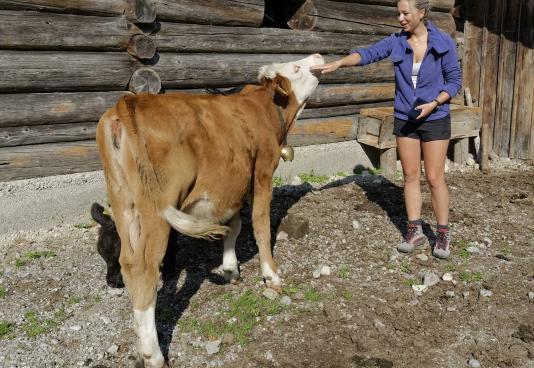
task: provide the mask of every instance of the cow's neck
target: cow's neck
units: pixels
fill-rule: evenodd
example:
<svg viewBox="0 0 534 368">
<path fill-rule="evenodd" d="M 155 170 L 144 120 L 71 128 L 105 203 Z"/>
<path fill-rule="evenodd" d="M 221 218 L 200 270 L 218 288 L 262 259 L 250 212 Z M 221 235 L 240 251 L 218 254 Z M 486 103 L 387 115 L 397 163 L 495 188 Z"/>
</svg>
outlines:
<svg viewBox="0 0 534 368">
<path fill-rule="evenodd" d="M 279 140 L 280 144 L 287 144 L 287 135 L 290 128 L 292 127 L 298 116 L 304 107 L 306 100 L 301 105 L 297 105 L 295 100 L 289 102 L 285 108 L 281 106 L 275 101 L 274 94 L 272 99 L 276 109 L 277 120 L 278 120 L 280 132 Z"/>
</svg>

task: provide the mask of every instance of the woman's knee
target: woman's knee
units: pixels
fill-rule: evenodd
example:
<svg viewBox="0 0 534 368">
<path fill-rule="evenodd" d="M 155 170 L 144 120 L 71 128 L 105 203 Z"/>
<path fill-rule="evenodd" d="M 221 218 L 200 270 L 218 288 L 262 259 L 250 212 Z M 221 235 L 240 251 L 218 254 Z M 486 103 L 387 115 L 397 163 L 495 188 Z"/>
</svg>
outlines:
<svg viewBox="0 0 534 368">
<path fill-rule="evenodd" d="M 431 188 L 438 188 L 442 187 L 446 185 L 445 180 L 444 174 L 442 173 L 437 173 L 430 172 L 426 173 L 426 179 L 428 183 Z"/>
<path fill-rule="evenodd" d="M 419 183 L 420 179 L 420 171 L 419 169 L 417 170 L 404 170 L 404 174 L 403 172 L 404 178 L 404 182 L 409 184 L 414 183 Z"/>
</svg>

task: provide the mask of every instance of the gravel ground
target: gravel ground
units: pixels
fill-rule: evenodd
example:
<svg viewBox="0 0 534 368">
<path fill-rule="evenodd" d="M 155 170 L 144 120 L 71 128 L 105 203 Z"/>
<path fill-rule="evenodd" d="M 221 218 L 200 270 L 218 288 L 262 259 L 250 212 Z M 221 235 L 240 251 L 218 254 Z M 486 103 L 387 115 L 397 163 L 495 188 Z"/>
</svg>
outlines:
<svg viewBox="0 0 534 368">
<path fill-rule="evenodd" d="M 160 345 L 174 367 L 534 367 L 534 164 L 502 160 L 489 175 L 471 168 L 452 165 L 447 177 L 451 194 L 451 219 L 454 245 L 450 261 L 434 260 L 428 247 L 408 256 L 395 251 L 405 219 L 400 176 L 388 178 L 368 174 L 331 178 L 330 183 L 284 185 L 275 189 L 272 210 L 272 229 L 275 240 L 274 254 L 284 276 L 284 294 L 268 295 L 259 276 L 258 257 L 249 221 L 250 211 L 247 205 L 243 210 L 244 225 L 237 246 L 242 278 L 239 284 L 225 284 L 219 270 L 222 256 L 222 244 L 179 238 L 176 277 L 160 282 L 157 311 Z M 96 251 L 97 226 L 91 221 L 88 213 L 82 218 L 60 214 L 60 206 L 38 216 L 47 225 L 38 230 L 13 229 L 0 234 L 0 367 L 133 367 L 135 337 L 127 291 L 105 286 L 105 264 Z M 20 193 L 39 193 L 61 183 L 41 179 L 0 185 L 2 203 L 20 201 L 20 212 L 29 204 L 19 199 Z M 428 236 L 433 225 L 428 186 L 423 184 L 424 216 Z M 97 173 L 74 175 L 74 187 L 97 185 Z M 73 192 L 72 186 L 64 185 L 65 192 Z"/>
</svg>

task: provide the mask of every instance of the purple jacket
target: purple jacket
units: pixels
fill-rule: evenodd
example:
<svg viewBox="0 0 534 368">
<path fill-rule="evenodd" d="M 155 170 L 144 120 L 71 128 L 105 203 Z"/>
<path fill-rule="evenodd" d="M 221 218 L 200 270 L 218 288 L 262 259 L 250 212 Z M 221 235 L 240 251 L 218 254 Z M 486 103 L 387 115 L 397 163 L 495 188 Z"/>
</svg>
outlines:
<svg viewBox="0 0 534 368">
<path fill-rule="evenodd" d="M 369 47 L 356 49 L 351 52 L 360 54 L 361 58 L 360 66 L 379 61 L 389 56 L 394 65 L 396 88 L 395 92 L 394 111 L 395 117 L 404 120 L 409 120 L 407 113 L 412 109 L 415 99 L 420 98 L 429 102 L 438 96 L 441 91 L 447 92 L 453 98 L 461 88 L 461 72 L 458 61 L 455 43 L 448 34 L 442 32 L 429 21 L 426 26 L 428 30 L 428 46 L 418 75 L 417 88 L 413 87 L 411 76 L 413 64 L 413 50 L 407 42 L 408 33 L 402 32 L 393 34 Z M 438 107 L 427 117 L 425 121 L 433 121 L 447 116 L 450 110 L 448 102 Z"/>
</svg>

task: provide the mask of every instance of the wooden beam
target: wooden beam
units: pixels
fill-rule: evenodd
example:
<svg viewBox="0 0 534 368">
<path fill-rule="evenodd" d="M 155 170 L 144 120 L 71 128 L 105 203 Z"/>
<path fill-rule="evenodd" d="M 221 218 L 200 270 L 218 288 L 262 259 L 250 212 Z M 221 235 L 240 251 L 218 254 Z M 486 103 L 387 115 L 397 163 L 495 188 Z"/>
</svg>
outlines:
<svg viewBox="0 0 534 368">
<path fill-rule="evenodd" d="M 301 59 L 303 55 L 287 54 L 189 54 L 160 53 L 158 63 L 152 67 L 160 77 L 164 88 L 176 88 L 223 87 L 258 83 L 258 69 L 263 65 L 277 62 L 286 62 Z M 362 67 L 351 67 L 340 69 L 335 73 L 327 74 L 321 77 L 321 83 L 364 83 L 393 81 L 394 75 L 391 63 L 387 61 L 383 61 Z M 326 56 L 326 62 L 335 58 Z"/>
<path fill-rule="evenodd" d="M 260 27 L 264 17 L 264 0 L 211 0 L 207 1 L 189 0 L 182 0 L 178 1 L 168 0 L 155 0 L 155 6 L 158 20 L 183 23 L 237 26 Z"/>
<path fill-rule="evenodd" d="M 319 85 L 308 101 L 307 107 L 328 106 L 342 105 L 356 103 L 384 101 L 390 101 L 394 98 L 395 86 L 393 83 L 361 83 L 363 84 Z"/>
<path fill-rule="evenodd" d="M 314 53 L 335 54 L 347 54 L 351 48 L 367 46 L 383 38 L 375 35 L 344 34 L 327 32 L 312 32 L 271 28 L 261 28 L 202 25 L 161 22 L 160 27 L 150 34 L 156 42 L 160 52 L 185 52 L 250 53 L 285 53 L 308 54 Z"/>
<path fill-rule="evenodd" d="M 95 138 L 97 122 L 89 122 L 85 123 L 59 124 L 38 125 L 28 126 L 9 127 L 0 129 L 0 147 L 4 147 L 28 145 L 50 143 L 76 141 L 81 141 Z"/>
<path fill-rule="evenodd" d="M 127 5 L 125 0 L 71 0 L 67 1 L 49 0 L 0 0 L 0 9 L 17 10 L 33 10 L 60 13 L 83 14 L 89 14 L 105 16 L 113 16 L 122 15 L 125 11 Z"/>
<path fill-rule="evenodd" d="M 455 2 L 454 0 L 430 0 L 431 7 L 431 11 L 451 12 L 453 10 Z M 398 0 L 333 0 L 333 1 L 354 3 L 374 5 L 381 5 L 385 6 L 396 7 Z"/>
<path fill-rule="evenodd" d="M 86 52 L 21 51 L 0 50 L 0 93 L 31 92 L 75 91 L 108 90 L 125 90 L 129 80 L 138 63 L 126 53 Z"/>
<path fill-rule="evenodd" d="M 303 146 L 307 145 L 331 143 L 356 139 L 356 129 L 358 116 L 346 116 L 320 119 L 306 119 L 298 120 L 289 132 L 288 137 L 288 144 L 295 146 Z"/>
<path fill-rule="evenodd" d="M 374 108 L 378 107 L 391 106 L 393 103 L 393 101 L 385 101 L 381 102 L 367 103 L 335 106 L 323 107 L 310 108 L 306 107 L 303 111 L 299 117 L 299 119 L 311 119 L 333 117 L 339 116 L 356 115 L 363 109 L 368 108 Z"/>
<path fill-rule="evenodd" d="M 101 166 L 98 152 L 95 141 L 89 141 L 60 143 L 0 148 L 0 181 L 5 181 L 45 176 L 75 173 L 80 172 L 99 170 Z"/>
<path fill-rule="evenodd" d="M 88 50 L 111 51 L 125 51 L 133 34 L 143 34 L 141 30 L 121 17 L 109 17 L 89 16 L 23 11 L 1 11 L 0 16 L 0 49 L 23 50 Z"/>
</svg>

